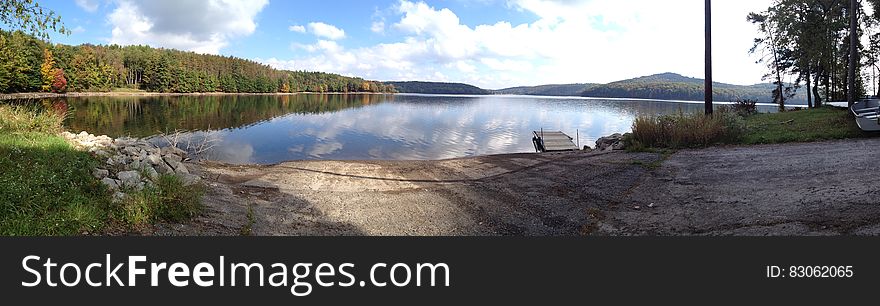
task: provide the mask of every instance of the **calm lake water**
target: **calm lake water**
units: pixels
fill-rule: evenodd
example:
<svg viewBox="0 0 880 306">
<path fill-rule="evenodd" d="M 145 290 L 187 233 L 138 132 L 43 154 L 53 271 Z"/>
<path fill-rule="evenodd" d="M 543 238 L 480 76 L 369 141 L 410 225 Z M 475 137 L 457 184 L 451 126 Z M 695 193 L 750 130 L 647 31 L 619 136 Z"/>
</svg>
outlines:
<svg viewBox="0 0 880 306">
<path fill-rule="evenodd" d="M 68 128 L 73 131 L 84 131 L 112 136 L 150 137 L 162 133 L 180 131 L 178 143 L 195 147 L 205 143 L 212 147 L 203 154 L 204 158 L 233 163 L 252 163 L 263 164 L 302 159 L 440 159 L 500 153 L 534 152 L 531 130 L 560 130 L 574 137 L 579 133 L 581 145 L 593 146 L 598 137 L 630 131 L 633 119 L 639 114 L 656 114 L 676 112 L 702 111 L 702 104 L 662 101 L 506 96 L 355 95 L 331 95 L 301 94 L 290 96 L 194 96 L 172 97 L 100 97 L 72 98 L 53 102 L 56 106 L 65 104 L 69 111 Z M 762 106 L 761 111 L 772 111 L 774 106 Z M 154 142 L 163 142 L 164 138 L 156 137 Z"/>
</svg>

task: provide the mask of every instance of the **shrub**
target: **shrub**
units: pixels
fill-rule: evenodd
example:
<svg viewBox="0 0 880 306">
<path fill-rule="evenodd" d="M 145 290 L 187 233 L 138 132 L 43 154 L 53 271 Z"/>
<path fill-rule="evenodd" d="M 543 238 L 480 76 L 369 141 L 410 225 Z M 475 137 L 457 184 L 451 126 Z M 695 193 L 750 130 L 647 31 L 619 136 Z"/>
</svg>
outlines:
<svg viewBox="0 0 880 306">
<path fill-rule="evenodd" d="M 745 131 L 745 124 L 741 117 L 731 111 L 720 111 L 711 116 L 707 116 L 701 113 L 684 113 L 680 112 L 675 114 L 656 116 L 641 116 L 636 118 L 633 124 L 632 138 L 627 141 L 633 148 L 645 148 L 649 147 L 660 148 L 679 148 L 702 147 L 717 143 L 732 142 L 738 140 Z"/>
<path fill-rule="evenodd" d="M 154 186 L 149 186 L 140 191 L 131 193 L 122 203 L 119 211 L 121 219 L 127 224 L 138 227 L 147 225 L 157 221 L 182 222 L 197 215 L 202 209 L 201 198 L 204 192 L 203 186 L 199 185 L 184 186 L 183 182 L 175 175 L 161 175 Z"/>
<path fill-rule="evenodd" d="M 730 106 L 732 111 L 742 116 L 747 116 L 752 115 L 757 113 L 757 101 L 753 100 L 745 99 L 735 102 Z"/>
<path fill-rule="evenodd" d="M 32 132 L 53 134 L 61 132 L 65 118 L 64 113 L 55 111 L 51 109 L 43 110 L 32 110 L 25 106 L 5 105 L 0 105 L 0 132 L 10 133 L 21 132 Z"/>
</svg>

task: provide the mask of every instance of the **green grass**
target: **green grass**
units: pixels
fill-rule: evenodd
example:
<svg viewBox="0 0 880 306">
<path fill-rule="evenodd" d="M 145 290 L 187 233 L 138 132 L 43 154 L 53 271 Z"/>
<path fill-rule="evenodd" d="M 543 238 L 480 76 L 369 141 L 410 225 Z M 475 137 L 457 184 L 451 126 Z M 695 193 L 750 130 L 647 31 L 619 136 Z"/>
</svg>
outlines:
<svg viewBox="0 0 880 306">
<path fill-rule="evenodd" d="M 632 151 L 644 150 L 648 148 L 667 148 L 671 149 L 703 147 L 718 143 L 733 142 L 739 139 L 745 129 L 745 124 L 742 119 L 737 113 L 730 111 L 720 111 L 712 116 L 706 116 L 701 113 L 678 113 L 659 116 L 640 116 L 635 119 L 633 125 L 633 132 L 625 137 L 626 146 Z"/>
<path fill-rule="evenodd" d="M 33 132 L 0 132 L 0 235 L 76 235 L 85 232 L 94 232 L 103 229 L 110 204 L 106 189 L 90 175 L 90 171 L 98 162 L 86 153 L 74 150 L 62 137 Z"/>
<path fill-rule="evenodd" d="M 828 106 L 814 109 L 793 111 L 779 113 L 761 114 L 752 115 L 745 118 L 746 126 L 746 132 L 738 143 L 743 144 L 766 144 L 796 142 L 806 142 L 826 140 L 866 137 L 872 136 L 872 134 L 862 132 L 858 127 L 847 109 Z"/>
<path fill-rule="evenodd" d="M 248 206 L 247 211 L 246 218 L 247 216 L 247 221 L 244 226 L 240 229 L 240 235 L 243 236 L 251 236 L 252 234 L 253 225 L 254 225 L 256 221 L 255 219 L 255 215 L 253 207 L 253 204 L 252 204 Z"/>
<path fill-rule="evenodd" d="M 103 233 L 115 224 L 122 224 L 130 229 L 146 225 L 158 221 L 182 222 L 200 212 L 203 189 L 201 185 L 184 186 L 178 178 L 173 176 L 161 176 L 155 186 L 132 194 L 120 203 L 112 203 L 109 190 L 91 175 L 91 171 L 100 162 L 87 153 L 76 150 L 56 133 L 61 130 L 62 119 L 50 113 L 37 111 L 28 108 L 0 105 L 0 235 L 62 236 Z"/>
<path fill-rule="evenodd" d="M 118 88 L 113 88 L 112 87 L 111 92 L 118 93 L 145 93 L 148 91 L 137 89 L 132 88 L 116 87 Z"/>
<path fill-rule="evenodd" d="M 140 191 L 130 193 L 128 199 L 122 202 L 119 212 L 119 219 L 134 227 L 142 227 L 158 221 L 177 222 L 183 222 L 197 215 L 203 208 L 201 198 L 204 192 L 203 186 L 199 185 L 184 186 L 183 182 L 178 177 L 171 175 L 160 175 L 155 186 L 149 186 Z"/>
<path fill-rule="evenodd" d="M 697 148 L 720 144 L 737 145 L 772 144 L 795 142 L 803 142 L 880 136 L 876 133 L 867 133 L 860 130 L 846 108 L 829 107 L 773 113 L 754 114 L 742 116 L 729 109 L 723 109 L 712 117 L 706 117 L 702 113 L 676 114 L 653 117 L 639 117 L 634 121 L 632 134 L 626 135 L 627 150 L 635 152 L 659 152 L 663 150 L 686 148 Z"/>
<path fill-rule="evenodd" d="M 61 131 L 64 119 L 64 116 L 57 115 L 49 111 L 36 111 L 28 107 L 22 106 L 0 105 L 0 133 L 33 132 L 47 134 L 55 134 Z"/>
</svg>

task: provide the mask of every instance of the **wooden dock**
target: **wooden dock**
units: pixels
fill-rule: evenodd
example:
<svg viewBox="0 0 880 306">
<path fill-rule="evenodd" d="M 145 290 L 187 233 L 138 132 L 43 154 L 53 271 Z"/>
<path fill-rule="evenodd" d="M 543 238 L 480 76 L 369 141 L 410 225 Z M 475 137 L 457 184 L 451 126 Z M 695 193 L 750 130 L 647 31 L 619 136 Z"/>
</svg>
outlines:
<svg viewBox="0 0 880 306">
<path fill-rule="evenodd" d="M 533 142 L 537 152 L 575 151 L 580 149 L 573 143 L 573 138 L 560 131 L 533 131 Z"/>
</svg>

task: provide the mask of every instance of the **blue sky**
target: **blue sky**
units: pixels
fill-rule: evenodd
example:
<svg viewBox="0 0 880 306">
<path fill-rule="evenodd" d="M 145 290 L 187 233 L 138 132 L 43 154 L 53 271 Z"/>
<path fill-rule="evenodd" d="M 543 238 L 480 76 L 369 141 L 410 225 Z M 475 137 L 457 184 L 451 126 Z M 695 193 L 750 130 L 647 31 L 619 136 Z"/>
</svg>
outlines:
<svg viewBox="0 0 880 306">
<path fill-rule="evenodd" d="M 42 0 L 41 4 L 58 12 L 74 34 L 68 36 L 54 35 L 52 41 L 70 44 L 92 43 L 139 44 L 248 58 L 282 69 L 315 70 L 379 80 L 415 80 L 464 82 L 487 88 L 556 83 L 606 82 L 663 72 L 674 72 L 697 77 L 702 76 L 702 0 L 376 0 L 366 1 L 198 0 Z M 747 55 L 756 29 L 744 20 L 747 12 L 765 9 L 770 0 L 725 1 L 715 1 L 715 80 L 747 85 L 760 82 L 764 68 L 754 63 L 758 57 Z"/>
</svg>

